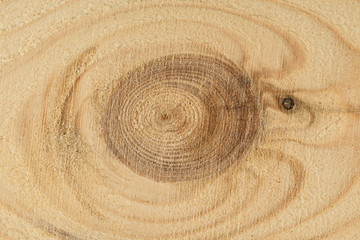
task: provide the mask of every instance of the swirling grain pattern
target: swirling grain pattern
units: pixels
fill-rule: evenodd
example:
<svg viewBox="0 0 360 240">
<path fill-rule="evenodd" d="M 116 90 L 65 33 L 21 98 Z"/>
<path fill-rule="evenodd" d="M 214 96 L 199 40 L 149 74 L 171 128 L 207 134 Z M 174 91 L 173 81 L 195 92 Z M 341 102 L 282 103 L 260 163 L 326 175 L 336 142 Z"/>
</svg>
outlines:
<svg viewBox="0 0 360 240">
<path fill-rule="evenodd" d="M 350 0 L 339 3 L 335 1 L 318 2 L 290 0 L 220 1 L 92 1 L 76 0 L 58 1 L 0 1 L 0 182 L 0 239 L 247 239 L 349 239 L 360 240 L 360 79 L 359 2 Z"/>
</svg>

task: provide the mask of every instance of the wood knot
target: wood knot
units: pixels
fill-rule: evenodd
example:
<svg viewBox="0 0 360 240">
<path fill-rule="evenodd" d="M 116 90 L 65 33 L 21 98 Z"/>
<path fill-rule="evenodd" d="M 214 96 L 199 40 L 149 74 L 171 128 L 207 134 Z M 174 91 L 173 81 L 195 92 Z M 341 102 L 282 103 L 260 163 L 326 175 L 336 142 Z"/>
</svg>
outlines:
<svg viewBox="0 0 360 240">
<path fill-rule="evenodd" d="M 196 55 L 185 54 L 168 56 L 157 59 L 135 69 L 121 79 L 121 84 L 116 88 L 111 96 L 106 115 L 104 119 L 106 142 L 109 148 L 119 160 L 135 172 L 143 176 L 159 181 L 168 182 L 197 179 L 218 174 L 226 169 L 234 163 L 240 160 L 250 147 L 258 129 L 259 116 L 256 95 L 253 90 L 252 83 L 246 75 L 233 64 L 211 57 Z M 224 106 L 239 106 L 231 111 L 224 111 Z"/>
<path fill-rule="evenodd" d="M 293 99 L 289 97 L 287 97 L 282 100 L 282 106 L 285 108 L 283 109 L 289 110 L 293 109 L 293 108 L 295 104 Z"/>
</svg>

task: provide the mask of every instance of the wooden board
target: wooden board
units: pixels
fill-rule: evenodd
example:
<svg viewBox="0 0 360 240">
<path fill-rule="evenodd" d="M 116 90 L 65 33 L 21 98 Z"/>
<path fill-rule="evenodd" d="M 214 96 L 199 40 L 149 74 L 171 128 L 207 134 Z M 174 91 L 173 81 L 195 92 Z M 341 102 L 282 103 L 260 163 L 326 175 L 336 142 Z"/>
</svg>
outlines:
<svg viewBox="0 0 360 240">
<path fill-rule="evenodd" d="M 255 239 L 259 240 L 320 239 L 360 240 L 360 2 L 355 0 L 331 1 L 292 0 L 116 1 L 90 1 L 80 0 L 48 1 L 2 0 L 0 7 L 0 239 Z"/>
</svg>

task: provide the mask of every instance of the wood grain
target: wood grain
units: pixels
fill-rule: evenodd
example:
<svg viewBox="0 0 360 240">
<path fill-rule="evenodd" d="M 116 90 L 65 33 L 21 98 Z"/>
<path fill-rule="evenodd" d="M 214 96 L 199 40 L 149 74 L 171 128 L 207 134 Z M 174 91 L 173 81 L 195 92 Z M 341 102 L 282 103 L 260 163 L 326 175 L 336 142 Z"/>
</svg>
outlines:
<svg viewBox="0 0 360 240">
<path fill-rule="evenodd" d="M 0 239 L 255 239 L 259 240 L 318 239 L 360 240 L 360 2 L 355 0 L 337 1 L 262 0 L 226 1 L 215 0 L 193 1 L 39 1 L 0 1 Z"/>
</svg>

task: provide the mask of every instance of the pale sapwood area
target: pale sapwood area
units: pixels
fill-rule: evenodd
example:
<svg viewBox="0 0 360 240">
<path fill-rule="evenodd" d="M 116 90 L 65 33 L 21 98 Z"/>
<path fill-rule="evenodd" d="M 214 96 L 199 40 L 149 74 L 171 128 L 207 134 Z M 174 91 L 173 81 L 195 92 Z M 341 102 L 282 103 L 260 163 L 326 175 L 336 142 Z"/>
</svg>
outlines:
<svg viewBox="0 0 360 240">
<path fill-rule="evenodd" d="M 358 240 L 360 234 L 360 1 L 261 0 L 147 1 L 98 1 L 78 0 L 48 1 L 2 0 L 0 7 L 0 239 L 67 239 L 71 240 L 180 239 L 310 240 L 321 239 Z"/>
</svg>

